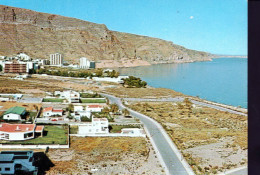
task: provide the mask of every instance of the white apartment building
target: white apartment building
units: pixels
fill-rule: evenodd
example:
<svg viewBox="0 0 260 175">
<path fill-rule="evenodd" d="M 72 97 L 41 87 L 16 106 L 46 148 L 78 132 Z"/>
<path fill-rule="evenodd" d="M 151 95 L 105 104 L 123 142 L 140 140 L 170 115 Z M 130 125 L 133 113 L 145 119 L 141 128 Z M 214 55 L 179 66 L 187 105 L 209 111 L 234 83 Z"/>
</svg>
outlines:
<svg viewBox="0 0 260 175">
<path fill-rule="evenodd" d="M 54 65 L 61 66 L 63 65 L 63 58 L 61 54 L 60 53 L 56 53 L 54 54 L 50 54 L 50 65 Z"/>
<path fill-rule="evenodd" d="M 65 98 L 67 99 L 69 103 L 79 103 L 80 101 L 80 93 L 79 93 L 75 91 L 70 90 L 61 92 L 59 91 L 55 91 L 54 93 L 55 97 L 56 95 L 60 95 L 60 98 Z"/>
<path fill-rule="evenodd" d="M 85 69 L 86 69 L 90 68 L 90 61 L 85 57 L 81 57 L 80 60 L 80 68 Z"/>
<path fill-rule="evenodd" d="M 29 61 L 31 59 L 30 56 L 26 55 L 28 54 L 22 53 L 20 53 L 16 56 L 25 61 Z"/>
</svg>

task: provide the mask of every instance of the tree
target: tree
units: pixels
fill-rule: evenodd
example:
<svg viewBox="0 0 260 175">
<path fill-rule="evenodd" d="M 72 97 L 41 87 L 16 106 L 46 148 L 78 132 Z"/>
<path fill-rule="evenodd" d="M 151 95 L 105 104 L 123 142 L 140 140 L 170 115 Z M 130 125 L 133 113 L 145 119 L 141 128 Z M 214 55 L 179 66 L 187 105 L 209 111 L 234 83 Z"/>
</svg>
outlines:
<svg viewBox="0 0 260 175">
<path fill-rule="evenodd" d="M 81 119 L 81 121 L 86 122 L 91 122 L 91 118 L 89 118 L 86 116 L 82 116 Z"/>
<path fill-rule="evenodd" d="M 130 114 L 130 113 L 125 107 L 122 111 L 122 112 L 124 115 L 125 116 L 129 116 Z"/>
<path fill-rule="evenodd" d="M 69 112 L 73 112 L 74 110 L 74 105 L 70 103 L 67 108 Z"/>
<path fill-rule="evenodd" d="M 116 113 L 114 112 L 118 112 L 119 108 L 117 104 L 111 104 L 110 106 L 111 112 Z"/>
<path fill-rule="evenodd" d="M 102 111 L 102 112 L 107 113 L 111 112 L 109 111 L 111 110 L 107 107 L 104 107 Z"/>
<path fill-rule="evenodd" d="M 1 64 L 0 67 L 0 72 L 1 72 L 3 68 Z"/>
</svg>

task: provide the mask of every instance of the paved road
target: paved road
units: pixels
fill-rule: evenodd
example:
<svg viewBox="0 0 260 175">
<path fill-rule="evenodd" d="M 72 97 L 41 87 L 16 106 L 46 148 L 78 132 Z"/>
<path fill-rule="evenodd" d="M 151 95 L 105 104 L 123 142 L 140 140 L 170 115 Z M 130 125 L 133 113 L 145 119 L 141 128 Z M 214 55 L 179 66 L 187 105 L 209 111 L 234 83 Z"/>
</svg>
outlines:
<svg viewBox="0 0 260 175">
<path fill-rule="evenodd" d="M 170 175 L 183 175 L 194 174 L 186 162 L 181 157 L 181 156 L 171 140 L 162 127 L 154 120 L 144 115 L 130 109 L 128 109 L 131 115 L 136 117 L 140 119 L 140 120 L 144 125 L 147 129 L 150 134 L 149 134 L 152 138 L 157 148 Z M 108 98 L 111 102 L 112 103 L 116 103 L 119 107 L 121 109 L 125 108 L 123 104 L 121 103 L 121 99 L 115 97 L 107 94 L 99 93 L 102 95 Z"/>
<path fill-rule="evenodd" d="M 247 116 L 247 114 L 240 112 L 239 112 L 229 109 L 215 105 L 206 103 L 193 100 L 191 100 L 191 102 L 197 105 L 205 106 L 208 107 L 216 109 L 222 111 L 224 111 L 236 114 L 241 115 Z M 185 99 L 182 97 L 174 97 L 176 98 L 172 98 L 156 99 L 150 99 L 134 98 L 124 98 L 124 100 L 129 101 L 153 101 L 170 102 L 181 102 Z"/>
</svg>

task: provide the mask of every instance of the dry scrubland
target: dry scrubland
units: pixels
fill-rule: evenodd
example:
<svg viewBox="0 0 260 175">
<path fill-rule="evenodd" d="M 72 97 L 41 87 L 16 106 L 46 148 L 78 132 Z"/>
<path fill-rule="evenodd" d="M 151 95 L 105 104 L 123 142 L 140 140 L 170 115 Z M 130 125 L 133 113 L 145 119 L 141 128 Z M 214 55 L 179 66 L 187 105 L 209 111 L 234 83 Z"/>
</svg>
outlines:
<svg viewBox="0 0 260 175">
<path fill-rule="evenodd" d="M 106 92 L 110 94 L 114 95 L 121 98 L 126 98 L 124 97 L 131 98 L 166 98 L 180 96 L 184 96 L 183 94 L 170 89 L 160 88 L 151 88 L 153 87 L 146 88 L 131 88 L 120 87 L 116 88 L 112 88 L 106 89 Z"/>
<path fill-rule="evenodd" d="M 71 137 L 71 144 L 69 149 L 50 149 L 47 155 L 48 157 L 54 165 L 45 173 L 50 175 L 57 174 L 79 174 L 77 175 L 84 174 L 153 174 L 165 174 L 157 159 L 151 146 L 146 140 L 145 138 L 133 138 L 115 137 L 117 138 L 87 137 L 84 138 L 80 137 Z M 94 168 L 98 171 L 93 171 Z"/>
<path fill-rule="evenodd" d="M 216 173 L 225 170 L 247 164 L 247 117 L 224 112 L 209 108 L 201 107 L 193 107 L 190 103 L 186 104 L 186 103 L 155 102 L 143 103 L 131 103 L 130 107 L 135 110 L 140 112 L 158 121 L 166 130 L 169 135 L 177 146 L 182 152 L 184 156 L 195 172 L 198 174 Z"/>
</svg>

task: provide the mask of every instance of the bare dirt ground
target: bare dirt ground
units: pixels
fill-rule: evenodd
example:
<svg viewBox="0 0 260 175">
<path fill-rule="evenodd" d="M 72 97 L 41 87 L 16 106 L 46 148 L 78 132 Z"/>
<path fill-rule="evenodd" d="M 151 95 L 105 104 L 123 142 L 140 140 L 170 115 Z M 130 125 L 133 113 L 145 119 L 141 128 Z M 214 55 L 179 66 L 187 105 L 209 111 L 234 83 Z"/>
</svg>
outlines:
<svg viewBox="0 0 260 175">
<path fill-rule="evenodd" d="M 0 102 L 0 106 L 3 106 L 0 108 L 1 112 L 2 110 L 6 110 L 12 107 L 16 106 L 25 107 L 27 111 L 35 110 L 35 106 L 39 106 L 38 107 L 39 110 L 41 106 L 41 104 L 35 103 L 28 103 L 24 104 L 26 103 L 21 103 L 14 101 L 9 101 L 7 102 Z"/>
<path fill-rule="evenodd" d="M 105 68 L 122 67 L 130 67 L 143 66 L 147 66 L 152 65 L 148 62 L 143 60 L 130 60 L 126 58 L 125 60 L 123 57 L 120 61 L 112 60 L 101 60 L 100 63 L 96 63 L 96 67 L 99 68 Z"/>
<path fill-rule="evenodd" d="M 130 102 L 130 107 L 158 121 L 165 129 L 176 145 L 182 152 L 188 163 L 189 163 L 196 174 L 204 174 L 208 173 L 215 174 L 233 168 L 242 166 L 247 164 L 247 116 L 243 116 L 220 111 L 214 109 L 196 106 L 182 102 L 183 103 L 157 102 Z"/>
<path fill-rule="evenodd" d="M 130 138 L 118 137 L 114 138 L 88 137 L 84 138 L 80 137 L 71 137 L 71 147 L 68 149 L 50 149 L 47 155 L 51 161 L 55 165 L 45 173 L 50 175 L 57 174 L 96 174 L 98 175 L 109 174 L 165 174 L 163 169 L 160 164 L 156 156 L 150 143 L 144 138 Z"/>
</svg>

